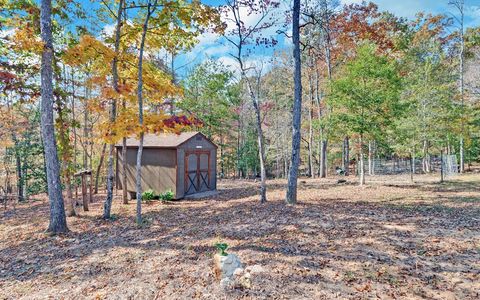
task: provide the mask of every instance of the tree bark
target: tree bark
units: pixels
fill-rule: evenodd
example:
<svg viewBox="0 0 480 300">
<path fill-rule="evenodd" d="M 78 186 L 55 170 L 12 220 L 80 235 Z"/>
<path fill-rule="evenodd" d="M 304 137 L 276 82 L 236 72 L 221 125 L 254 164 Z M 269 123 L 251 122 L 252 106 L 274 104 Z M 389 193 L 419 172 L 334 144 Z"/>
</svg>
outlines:
<svg viewBox="0 0 480 300">
<path fill-rule="evenodd" d="M 456 6 L 459 11 L 460 15 L 460 54 L 459 52 L 460 60 L 459 70 L 460 74 L 460 83 L 461 105 L 462 111 L 461 122 L 461 126 L 460 149 L 459 148 L 460 156 L 460 173 L 464 173 L 465 170 L 464 165 L 464 147 L 465 125 L 465 120 L 464 122 L 465 114 L 465 106 L 464 83 L 464 62 L 465 50 L 464 27 L 464 2 L 465 1 L 461 0 L 456 2 Z"/>
<path fill-rule="evenodd" d="M 41 0 L 40 24 L 41 28 L 41 37 L 44 45 L 43 48 L 41 62 L 41 117 L 42 135 L 45 152 L 48 194 L 50 205 L 50 219 L 47 231 L 54 234 L 63 233 L 68 231 L 61 185 L 60 178 L 60 168 L 55 137 L 55 133 L 53 113 L 53 54 L 54 56 L 52 29 L 51 10 L 51 0 Z"/>
<path fill-rule="evenodd" d="M 373 162 L 372 158 L 373 152 L 373 146 L 371 141 L 369 141 L 368 146 L 368 172 L 369 176 L 372 176 L 373 174 Z"/>
<path fill-rule="evenodd" d="M 15 134 L 13 132 L 12 134 L 12 139 L 14 143 L 14 149 L 16 165 L 17 185 L 17 191 L 18 201 L 24 201 L 24 178 L 23 174 L 22 169 L 21 157 L 19 149 L 19 143 L 17 138 Z"/>
<path fill-rule="evenodd" d="M 264 144 L 262 124 L 258 99 L 255 95 L 252 99 L 256 117 L 257 141 L 259 149 L 259 157 L 261 178 L 260 191 L 260 202 L 264 204 L 267 200 L 266 195 L 266 183 L 265 152 L 265 148 Z M 253 95 L 253 91 L 251 91 L 251 95 Z"/>
<path fill-rule="evenodd" d="M 289 204 L 295 204 L 297 201 L 297 188 L 298 168 L 300 160 L 301 124 L 302 87 L 301 82 L 301 64 L 300 41 L 300 28 L 299 24 L 300 14 L 300 0 L 294 0 L 293 5 L 293 26 L 292 37 L 294 46 L 293 53 L 295 69 L 294 70 L 294 99 L 293 112 L 292 135 L 292 143 L 291 166 L 289 171 L 286 201 Z"/>
<path fill-rule="evenodd" d="M 460 163 L 459 168 L 460 173 L 464 173 L 465 170 L 464 165 L 464 142 L 463 137 L 460 137 L 459 149 L 460 155 L 459 159 Z"/>
<path fill-rule="evenodd" d="M 444 159 L 443 150 L 441 150 L 440 153 L 440 173 L 441 177 L 440 179 L 440 183 L 443 183 L 444 181 Z"/>
<path fill-rule="evenodd" d="M 85 173 L 82 173 L 81 178 L 81 186 L 82 196 L 83 210 L 85 211 L 89 211 L 89 202 L 87 198 L 87 194 L 86 177 Z"/>
<path fill-rule="evenodd" d="M 260 188 L 260 202 L 264 204 L 267 200 L 266 195 L 266 184 L 265 151 L 264 138 L 262 126 L 261 114 L 259 104 L 259 96 L 254 90 L 250 81 L 246 73 L 247 71 L 243 61 L 242 53 L 244 42 L 253 31 L 246 33 L 242 26 L 243 26 L 243 21 L 241 20 L 239 2 L 233 1 L 227 4 L 233 15 L 237 32 L 234 33 L 238 35 L 239 42 L 237 43 L 230 41 L 233 44 L 237 51 L 237 55 L 235 57 L 238 61 L 241 73 L 241 79 L 246 82 L 248 93 L 252 102 L 255 114 L 256 122 L 257 139 L 259 156 L 261 181 Z M 248 35 L 244 37 L 244 33 Z M 260 84 L 257 80 L 258 86 Z"/>
<path fill-rule="evenodd" d="M 327 140 L 323 139 L 321 142 L 320 157 L 320 178 L 326 178 L 327 174 L 327 144 L 328 144 Z"/>
<path fill-rule="evenodd" d="M 99 180 L 100 174 L 104 159 L 105 155 L 106 149 L 107 144 L 104 143 L 102 147 L 102 153 L 101 151 L 100 161 L 97 167 L 95 177 L 95 182 L 94 193 L 97 194 L 98 194 L 98 190 Z"/>
<path fill-rule="evenodd" d="M 118 64 L 118 57 L 120 49 L 121 25 L 122 27 L 122 12 L 124 0 L 120 0 L 118 5 L 115 35 L 115 56 L 112 62 L 112 80 L 113 88 L 118 95 L 120 92 L 119 87 Z M 107 174 L 107 197 L 104 204 L 104 209 L 103 218 L 108 220 L 111 216 L 111 207 L 113 198 L 114 176 L 114 167 L 113 169 L 114 161 L 113 155 L 114 151 L 114 143 L 111 143 L 109 147 L 108 165 Z M 110 122 L 114 124 L 116 117 L 116 99 L 112 99 L 110 114 Z"/>
<path fill-rule="evenodd" d="M 414 181 L 415 165 L 415 154 L 413 150 L 411 154 L 410 165 L 410 180 L 412 184 Z"/>
<path fill-rule="evenodd" d="M 319 71 L 317 66 L 315 64 L 315 100 L 317 108 L 317 112 L 319 120 L 320 120 L 322 116 L 322 112 L 320 100 L 319 81 Z M 317 174 L 319 178 L 321 176 L 321 172 L 322 142 L 323 130 L 319 125 L 318 136 L 318 143 L 317 147 L 318 153 L 318 170 Z"/>
<path fill-rule="evenodd" d="M 75 85 L 74 76 L 74 72 L 72 69 L 71 75 L 72 95 L 72 119 L 75 123 L 76 120 L 75 107 Z M 77 137 L 76 126 L 73 126 L 74 145 L 73 162 L 73 173 L 75 173 L 77 169 Z M 75 206 L 77 204 L 78 194 L 78 189 L 76 183 L 74 179 L 75 194 L 74 203 Z"/>
<path fill-rule="evenodd" d="M 138 79 L 137 92 L 139 115 L 139 124 L 141 129 L 139 140 L 139 145 L 137 154 L 136 167 L 136 221 L 138 225 L 142 224 L 141 208 L 142 195 L 142 191 L 141 180 L 142 176 L 141 171 L 141 164 L 143 148 L 144 137 L 143 124 L 143 57 L 146 37 L 148 29 L 148 25 L 151 15 L 155 9 L 158 0 L 155 0 L 152 11 L 151 9 L 152 5 L 150 0 L 149 0 L 147 7 L 147 13 L 143 27 L 140 47 L 139 51 L 138 70 Z"/>
<path fill-rule="evenodd" d="M 343 167 L 345 176 L 349 176 L 349 168 L 350 162 L 349 155 L 349 138 L 347 135 L 344 139 L 344 148 Z"/>
<path fill-rule="evenodd" d="M 430 161 L 430 156 L 428 150 L 428 141 L 424 140 L 423 147 L 423 158 L 422 162 L 423 172 L 425 173 L 429 173 L 431 172 Z"/>
<path fill-rule="evenodd" d="M 312 77 L 310 73 L 309 76 L 309 87 L 310 105 L 308 109 L 309 111 L 309 126 L 308 147 L 308 158 L 309 176 L 314 179 L 315 170 L 314 172 L 313 145 L 313 109 L 314 101 L 313 86 Z"/>
<path fill-rule="evenodd" d="M 365 183 L 365 171 L 364 160 L 363 141 L 363 136 L 361 133 L 359 140 L 359 182 L 360 186 L 363 186 Z"/>
<path fill-rule="evenodd" d="M 127 162 L 126 158 L 127 152 L 127 139 L 124 137 L 122 140 L 122 186 L 122 190 L 123 204 L 128 204 L 128 200 L 127 183 Z"/>
</svg>

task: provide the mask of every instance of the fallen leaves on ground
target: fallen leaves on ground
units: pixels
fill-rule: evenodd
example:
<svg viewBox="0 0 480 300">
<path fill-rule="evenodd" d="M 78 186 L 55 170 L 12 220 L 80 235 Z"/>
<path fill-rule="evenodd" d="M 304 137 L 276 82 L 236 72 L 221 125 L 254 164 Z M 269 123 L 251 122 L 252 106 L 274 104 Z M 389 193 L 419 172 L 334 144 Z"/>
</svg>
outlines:
<svg viewBox="0 0 480 300">
<path fill-rule="evenodd" d="M 258 184 L 252 181 L 236 180 L 221 180 L 218 185 L 219 195 L 208 199 L 178 201 L 168 204 L 157 202 L 143 206 L 146 225 L 140 228 L 134 224 L 135 204 L 123 205 L 117 195 L 113 207 L 114 221 L 101 220 L 103 195 L 96 195 L 88 213 L 79 210 L 80 216 L 68 218 L 70 233 L 60 236 L 50 236 L 44 233 L 48 219 L 48 204 L 46 200 L 27 202 L 4 212 L 0 220 L 0 299 L 37 298 L 80 299 L 193 299 L 372 299 L 428 298 L 435 299 L 479 299 L 480 286 L 480 174 L 460 176 L 449 183 L 438 184 L 432 176 L 418 176 L 415 184 L 408 183 L 407 177 L 395 176 L 372 177 L 365 188 L 355 186 L 353 176 L 344 184 L 337 184 L 337 179 L 302 179 L 299 183 L 299 203 L 295 207 L 284 204 L 285 180 L 270 180 L 268 190 L 268 203 L 261 205 L 258 200 Z M 229 243 L 228 251 L 236 254 L 248 265 L 261 264 L 267 271 L 254 278 L 251 289 L 223 291 L 215 279 L 212 268 L 212 255 L 216 252 L 214 244 L 219 241 Z"/>
</svg>

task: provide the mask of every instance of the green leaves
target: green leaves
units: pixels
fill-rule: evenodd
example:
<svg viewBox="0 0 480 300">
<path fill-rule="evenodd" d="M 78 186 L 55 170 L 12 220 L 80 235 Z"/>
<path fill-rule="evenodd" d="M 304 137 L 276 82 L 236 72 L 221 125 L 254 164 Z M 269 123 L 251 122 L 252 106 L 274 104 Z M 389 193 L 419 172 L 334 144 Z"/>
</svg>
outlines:
<svg viewBox="0 0 480 300">
<path fill-rule="evenodd" d="M 225 252 L 228 247 L 228 244 L 224 243 L 216 243 L 215 246 L 219 251 L 221 256 L 226 256 L 229 254 Z"/>
<path fill-rule="evenodd" d="M 333 108 L 333 118 L 338 122 L 343 123 L 355 133 L 359 134 L 368 135 L 373 138 L 380 134 L 386 127 L 391 126 L 393 118 L 402 112 L 399 105 L 400 85 L 401 81 L 396 64 L 393 60 L 383 55 L 378 54 L 374 45 L 367 43 L 358 48 L 355 58 L 348 62 L 340 72 L 339 76 L 332 83 L 332 95 L 328 99 L 329 103 Z"/>
</svg>

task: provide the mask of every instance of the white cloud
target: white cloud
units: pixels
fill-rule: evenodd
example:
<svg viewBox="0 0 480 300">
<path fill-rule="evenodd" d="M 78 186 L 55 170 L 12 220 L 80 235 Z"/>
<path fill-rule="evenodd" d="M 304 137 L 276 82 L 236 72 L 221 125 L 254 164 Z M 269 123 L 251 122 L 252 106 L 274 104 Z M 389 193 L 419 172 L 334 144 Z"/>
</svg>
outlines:
<svg viewBox="0 0 480 300">
<path fill-rule="evenodd" d="M 100 36 L 113 36 L 113 35 L 115 31 L 115 24 L 109 24 L 105 25 L 100 34 Z"/>
<path fill-rule="evenodd" d="M 0 30 L 0 38 L 4 39 L 14 34 L 15 33 L 15 29 L 14 28 L 10 28 L 12 29 Z"/>
<path fill-rule="evenodd" d="M 465 9 L 465 15 L 472 18 L 480 18 L 480 5 L 473 5 L 471 6 L 466 6 Z"/>
<path fill-rule="evenodd" d="M 413 19 L 418 12 L 422 12 L 434 14 L 439 14 L 456 13 L 454 7 L 448 4 L 449 0 L 400 0 L 376 0 L 372 2 L 377 4 L 380 10 L 386 10 L 391 12 L 399 16 L 408 18 Z M 343 4 L 360 3 L 363 1 L 357 0 L 341 0 Z M 466 14 L 468 14 L 469 8 L 467 5 L 465 9 Z M 475 2 L 478 0 L 474 0 Z"/>
</svg>

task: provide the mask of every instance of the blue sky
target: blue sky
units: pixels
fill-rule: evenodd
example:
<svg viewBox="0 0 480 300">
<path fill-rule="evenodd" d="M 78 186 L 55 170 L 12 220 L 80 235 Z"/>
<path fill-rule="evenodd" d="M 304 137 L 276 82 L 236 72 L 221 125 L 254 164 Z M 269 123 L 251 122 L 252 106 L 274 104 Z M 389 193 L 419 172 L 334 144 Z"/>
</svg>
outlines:
<svg viewBox="0 0 480 300">
<path fill-rule="evenodd" d="M 236 63 L 229 53 L 233 50 L 224 39 L 219 38 L 212 34 L 206 34 L 200 37 L 200 42 L 191 52 L 185 53 L 176 58 L 175 65 L 180 68 L 176 71 L 180 76 L 184 75 L 188 70 L 208 57 L 216 58 L 221 60 L 227 65 L 235 65 Z M 389 11 L 398 16 L 414 19 L 416 13 L 421 11 L 433 14 L 447 14 L 456 13 L 453 7 L 448 4 L 448 0 L 375 0 L 371 2 L 376 3 L 381 11 Z M 467 27 L 480 26 L 480 0 L 465 0 L 465 23 Z M 257 48 L 249 59 L 253 62 L 265 61 L 272 55 L 273 49 Z M 276 30 L 272 30 L 271 34 L 276 36 L 280 41 L 276 48 L 279 49 L 286 49 L 290 43 L 288 40 L 275 34 Z M 224 0 L 204 0 L 203 2 L 207 4 L 216 6 L 224 4 Z M 341 0 L 341 4 L 360 3 L 363 0 Z M 288 0 L 283 3 L 283 11 L 288 6 L 290 1 Z M 249 20 L 255 20 L 252 16 Z"/>
<path fill-rule="evenodd" d="M 233 49 L 225 40 L 211 33 L 200 36 L 198 45 L 191 51 L 187 53 L 183 53 L 175 59 L 176 73 L 182 78 L 187 72 L 187 71 L 208 57 L 220 59 L 227 65 L 235 66 L 236 62 L 229 54 Z M 456 13 L 453 7 L 448 4 L 449 0 L 370 0 L 378 5 L 381 11 L 389 11 L 398 16 L 405 17 L 411 19 L 415 17 L 415 14 L 421 11 L 433 14 L 445 14 Z M 465 0 L 465 22 L 467 27 L 480 26 L 480 0 Z M 274 51 L 272 48 L 267 49 L 258 47 L 253 53 L 249 59 L 253 62 L 267 61 Z M 276 27 L 268 33 L 274 36 L 280 41 L 275 49 L 287 49 L 291 42 L 282 36 L 276 34 Z M 203 3 L 214 6 L 224 5 L 225 0 L 202 0 Z M 279 10 L 284 11 L 290 6 L 291 0 L 279 0 L 283 2 Z M 363 0 L 340 0 L 342 4 L 361 3 Z M 85 6 L 94 7 L 100 4 L 85 0 Z M 252 22 L 255 20 L 255 16 L 248 16 L 245 20 Z"/>
</svg>

